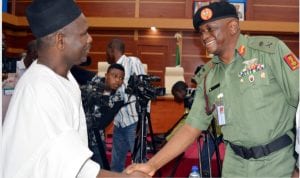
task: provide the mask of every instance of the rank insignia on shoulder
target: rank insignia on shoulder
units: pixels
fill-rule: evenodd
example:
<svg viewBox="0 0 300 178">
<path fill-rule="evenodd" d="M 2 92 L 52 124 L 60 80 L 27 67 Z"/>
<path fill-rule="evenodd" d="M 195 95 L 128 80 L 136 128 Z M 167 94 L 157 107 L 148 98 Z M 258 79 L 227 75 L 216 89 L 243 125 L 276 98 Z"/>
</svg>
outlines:
<svg viewBox="0 0 300 178">
<path fill-rule="evenodd" d="M 293 53 L 291 53 L 289 54 L 285 56 L 284 55 L 284 60 L 290 68 L 292 71 L 293 71 L 299 68 L 299 62 L 298 60 Z"/>
</svg>

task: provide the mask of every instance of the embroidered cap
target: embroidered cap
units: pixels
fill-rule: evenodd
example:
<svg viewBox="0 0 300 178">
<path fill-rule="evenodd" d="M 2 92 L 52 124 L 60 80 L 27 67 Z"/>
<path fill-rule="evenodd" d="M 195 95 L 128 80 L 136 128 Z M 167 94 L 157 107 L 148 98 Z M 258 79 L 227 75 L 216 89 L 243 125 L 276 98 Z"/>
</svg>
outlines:
<svg viewBox="0 0 300 178">
<path fill-rule="evenodd" d="M 34 36 L 37 38 L 43 37 L 56 31 L 62 28 L 70 23 L 80 16 L 81 11 L 74 1 L 75 0 L 34 0 L 31 4 L 26 10 L 26 14 L 29 25 Z"/>
<path fill-rule="evenodd" d="M 237 18 L 238 20 L 238 15 L 235 7 L 231 4 L 226 1 L 221 1 L 219 2 L 215 2 L 211 3 L 208 5 L 204 6 L 199 9 L 198 9 L 193 18 L 193 25 L 196 31 L 200 30 L 199 29 L 199 26 L 204 24 L 210 22 L 221 19 L 231 17 Z"/>
</svg>

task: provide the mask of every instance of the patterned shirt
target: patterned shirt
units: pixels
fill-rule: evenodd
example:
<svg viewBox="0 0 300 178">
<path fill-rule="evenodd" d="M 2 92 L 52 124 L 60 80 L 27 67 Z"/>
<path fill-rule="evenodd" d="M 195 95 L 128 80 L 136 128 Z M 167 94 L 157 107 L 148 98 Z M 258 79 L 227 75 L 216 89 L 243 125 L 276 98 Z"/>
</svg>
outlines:
<svg viewBox="0 0 300 178">
<path fill-rule="evenodd" d="M 115 107 L 117 103 L 122 103 L 123 105 L 124 101 L 119 91 L 113 93 L 104 91 L 104 78 L 100 78 L 99 76 L 95 76 L 89 84 L 81 86 L 83 104 L 85 112 L 88 132 L 89 145 L 92 146 L 97 145 L 96 138 L 94 133 L 94 129 L 99 130 L 103 140 L 104 131 L 103 130 L 113 119 L 113 115 L 111 115 L 107 119 L 107 113 L 113 113 L 115 109 L 119 110 Z"/>
<path fill-rule="evenodd" d="M 124 83 L 123 84 L 118 90 L 121 94 L 122 98 L 124 98 L 125 103 L 129 102 L 133 102 L 121 108 L 121 109 L 116 116 L 114 120 L 114 125 L 118 127 L 122 126 L 122 128 L 130 125 L 138 121 L 138 114 L 136 110 L 136 101 L 135 103 L 136 97 L 133 95 L 130 96 L 124 92 L 127 86 L 128 82 L 129 79 L 131 75 L 136 74 L 136 75 L 145 74 L 144 68 L 139 58 L 135 57 L 127 57 L 126 55 L 122 55 L 118 61 L 116 62 L 124 67 L 125 71 Z"/>
</svg>

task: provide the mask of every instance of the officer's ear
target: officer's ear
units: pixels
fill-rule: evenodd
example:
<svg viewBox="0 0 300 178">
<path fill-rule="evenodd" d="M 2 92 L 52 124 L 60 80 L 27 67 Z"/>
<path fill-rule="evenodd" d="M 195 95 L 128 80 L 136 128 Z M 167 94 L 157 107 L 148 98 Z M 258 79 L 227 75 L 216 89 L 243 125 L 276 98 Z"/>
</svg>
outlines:
<svg viewBox="0 0 300 178">
<path fill-rule="evenodd" d="M 234 35 L 239 32 L 240 28 L 239 27 L 239 23 L 237 19 L 234 19 L 230 21 L 228 25 L 229 26 L 230 34 L 233 35 Z"/>
</svg>

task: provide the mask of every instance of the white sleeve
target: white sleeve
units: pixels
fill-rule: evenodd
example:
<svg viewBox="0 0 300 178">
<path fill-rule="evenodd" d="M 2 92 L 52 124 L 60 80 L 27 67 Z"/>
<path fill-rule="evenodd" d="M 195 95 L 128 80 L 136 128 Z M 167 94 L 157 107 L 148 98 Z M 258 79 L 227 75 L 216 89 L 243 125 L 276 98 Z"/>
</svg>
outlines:
<svg viewBox="0 0 300 178">
<path fill-rule="evenodd" d="M 54 178 L 52 177 L 61 178 L 67 178 L 76 177 L 79 173 L 83 175 L 87 170 L 91 170 L 90 175 L 95 172 L 100 169 L 95 165 L 92 171 L 92 165 L 89 160 L 92 155 L 92 153 L 85 145 L 82 141 L 79 134 L 75 130 L 71 130 L 63 133 L 56 138 L 52 141 L 45 145 L 40 154 L 39 153 L 39 158 L 36 162 L 34 167 L 37 172 L 39 172 L 39 177 L 48 178 Z M 91 178 L 89 177 L 83 177 L 86 178 Z"/>
<path fill-rule="evenodd" d="M 77 176 L 75 177 L 78 178 L 96 178 L 96 177 L 98 174 L 100 170 L 100 166 L 95 162 L 89 159 L 90 160 L 87 160 L 80 170 Z"/>
</svg>

